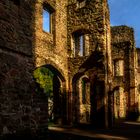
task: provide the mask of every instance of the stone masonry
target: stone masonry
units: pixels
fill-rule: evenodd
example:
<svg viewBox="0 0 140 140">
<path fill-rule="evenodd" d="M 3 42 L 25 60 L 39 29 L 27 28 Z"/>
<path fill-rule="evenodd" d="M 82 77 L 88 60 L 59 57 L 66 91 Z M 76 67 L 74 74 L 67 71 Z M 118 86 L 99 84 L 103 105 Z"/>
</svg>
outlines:
<svg viewBox="0 0 140 140">
<path fill-rule="evenodd" d="M 17 0 L 1 0 L 0 3 L 0 135 L 22 133 L 27 130 L 37 134 L 45 132 L 48 126 L 48 98 L 40 88 L 40 94 L 37 93 L 37 88 L 38 86 L 33 76 L 33 71 L 41 67 L 46 67 L 54 74 L 53 81 L 53 115 L 55 119 L 53 123 L 61 125 L 64 124 L 76 126 L 81 124 L 85 125 L 89 125 L 93 127 L 107 127 L 115 125 L 127 119 L 134 120 L 139 120 L 140 106 L 140 49 L 135 47 L 134 34 L 133 29 L 127 26 L 122 26 L 110 27 L 110 15 L 107 0 Z M 50 12 L 50 24 L 51 32 L 47 32 L 43 30 L 43 8 Z"/>
</svg>

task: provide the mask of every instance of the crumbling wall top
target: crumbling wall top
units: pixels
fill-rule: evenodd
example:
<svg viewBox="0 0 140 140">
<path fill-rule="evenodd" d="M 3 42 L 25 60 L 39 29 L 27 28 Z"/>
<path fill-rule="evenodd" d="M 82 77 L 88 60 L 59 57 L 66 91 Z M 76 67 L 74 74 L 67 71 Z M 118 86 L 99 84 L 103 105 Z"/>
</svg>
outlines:
<svg viewBox="0 0 140 140">
<path fill-rule="evenodd" d="M 121 26 L 115 26 L 111 27 L 111 37 L 112 35 L 111 40 L 112 44 L 115 44 L 125 42 L 129 42 L 133 47 L 134 45 L 134 32 L 133 28 L 123 25 Z"/>
</svg>

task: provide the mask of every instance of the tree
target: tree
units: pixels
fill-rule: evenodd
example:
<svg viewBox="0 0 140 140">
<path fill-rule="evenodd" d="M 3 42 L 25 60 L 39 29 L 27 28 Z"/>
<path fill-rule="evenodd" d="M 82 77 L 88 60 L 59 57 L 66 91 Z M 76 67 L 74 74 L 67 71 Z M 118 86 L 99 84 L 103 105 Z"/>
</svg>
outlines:
<svg viewBox="0 0 140 140">
<path fill-rule="evenodd" d="M 54 75 L 48 68 L 44 67 L 39 67 L 41 68 L 37 68 L 34 72 L 33 75 L 36 80 L 36 81 L 40 86 L 40 88 L 42 88 L 44 92 L 45 94 L 46 92 L 47 96 L 51 96 L 51 95 L 53 92 L 53 77 Z"/>
</svg>

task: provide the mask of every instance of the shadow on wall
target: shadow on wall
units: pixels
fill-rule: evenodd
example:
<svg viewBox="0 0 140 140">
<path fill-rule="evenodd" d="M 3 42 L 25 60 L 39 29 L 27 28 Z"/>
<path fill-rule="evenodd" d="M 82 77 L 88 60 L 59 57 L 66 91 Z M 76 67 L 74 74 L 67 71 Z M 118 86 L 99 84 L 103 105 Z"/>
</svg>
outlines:
<svg viewBox="0 0 140 140">
<path fill-rule="evenodd" d="M 89 58 L 88 56 L 88 58 L 80 67 L 81 70 L 84 70 L 81 72 L 86 72 L 86 71 L 91 69 L 95 67 L 96 68 L 98 68 L 104 70 L 105 68 L 104 67 L 103 60 L 104 62 L 104 57 L 103 52 L 96 50 L 93 52 L 92 53 L 90 56 Z"/>
<path fill-rule="evenodd" d="M 42 98 L 38 98 L 34 91 L 34 86 L 35 86 L 33 78 L 33 71 L 35 66 L 35 62 L 34 58 L 35 52 L 34 53 L 36 43 L 35 32 L 35 1 L 29 0 L 19 0 L 17 3 L 17 0 L 1 0 L 0 3 L 1 6 L 0 11 L 0 30 L 1 34 L 0 41 L 0 96 L 0 136 L 6 135 L 6 136 L 10 135 L 11 137 L 17 135 L 17 136 L 25 134 L 25 132 L 28 136 L 31 131 L 37 133 L 37 130 L 43 127 L 47 128 L 47 123 L 46 118 L 41 117 L 42 102 Z M 47 114 L 47 108 L 45 113 Z"/>
<path fill-rule="evenodd" d="M 130 107 L 136 110 L 130 111 L 128 111 L 128 113 L 127 116 L 128 114 L 127 120 L 135 121 L 139 121 L 138 120 L 140 116 L 139 108 L 139 104 L 137 103 L 136 103 L 132 106 Z"/>
</svg>

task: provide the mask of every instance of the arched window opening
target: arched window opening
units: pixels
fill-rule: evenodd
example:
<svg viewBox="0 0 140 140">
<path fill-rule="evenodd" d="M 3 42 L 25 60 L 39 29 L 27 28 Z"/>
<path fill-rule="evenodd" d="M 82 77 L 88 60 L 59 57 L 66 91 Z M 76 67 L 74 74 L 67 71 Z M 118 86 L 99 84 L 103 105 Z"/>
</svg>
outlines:
<svg viewBox="0 0 140 140">
<path fill-rule="evenodd" d="M 90 111 L 91 107 L 90 100 L 90 83 L 88 78 L 86 77 L 81 77 L 79 80 L 78 84 L 79 83 L 78 89 L 79 87 L 78 92 L 79 90 L 79 119 L 80 123 L 89 123 L 90 121 Z"/>
</svg>

